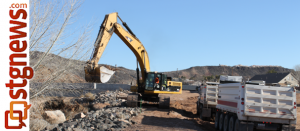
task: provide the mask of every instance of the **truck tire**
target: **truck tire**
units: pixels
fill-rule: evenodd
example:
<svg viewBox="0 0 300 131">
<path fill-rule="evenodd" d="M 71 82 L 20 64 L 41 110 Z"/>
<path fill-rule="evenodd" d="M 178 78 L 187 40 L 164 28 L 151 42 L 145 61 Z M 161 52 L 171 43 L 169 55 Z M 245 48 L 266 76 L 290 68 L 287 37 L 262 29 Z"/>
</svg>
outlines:
<svg viewBox="0 0 300 131">
<path fill-rule="evenodd" d="M 225 114 L 223 126 L 223 131 L 228 131 L 228 127 L 230 116 L 229 114 Z"/>
<path fill-rule="evenodd" d="M 134 94 L 130 94 L 127 96 L 127 100 L 126 103 L 128 107 L 137 107 L 138 105 L 138 95 Z"/>
<path fill-rule="evenodd" d="M 240 123 L 240 121 L 237 117 L 234 124 L 234 131 L 239 131 Z"/>
<path fill-rule="evenodd" d="M 159 99 L 159 108 L 168 109 L 169 109 L 170 105 L 170 97 L 168 96 L 160 96 Z"/>
<path fill-rule="evenodd" d="M 228 131 L 234 131 L 235 124 L 236 118 L 237 117 L 234 116 L 230 117 L 228 125 Z"/>
<path fill-rule="evenodd" d="M 220 113 L 221 112 L 217 111 L 215 117 L 215 129 L 218 129 L 219 127 L 219 121 Z"/>
<path fill-rule="evenodd" d="M 223 130 L 224 120 L 224 116 L 225 114 L 224 113 L 220 113 L 219 120 L 219 130 L 222 131 Z"/>
</svg>

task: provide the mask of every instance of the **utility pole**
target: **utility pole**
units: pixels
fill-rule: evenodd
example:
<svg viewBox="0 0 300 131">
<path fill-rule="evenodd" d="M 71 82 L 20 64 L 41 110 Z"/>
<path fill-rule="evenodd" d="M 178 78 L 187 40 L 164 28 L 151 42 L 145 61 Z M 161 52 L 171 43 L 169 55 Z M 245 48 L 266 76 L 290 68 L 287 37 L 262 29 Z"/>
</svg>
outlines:
<svg viewBox="0 0 300 131">
<path fill-rule="evenodd" d="M 179 78 L 179 74 L 178 69 L 177 67 L 177 78 Z"/>
<path fill-rule="evenodd" d="M 117 81 L 116 74 L 116 70 L 117 64 L 115 64 L 115 75 L 114 73 L 115 82 L 114 83 L 118 82 Z"/>
</svg>

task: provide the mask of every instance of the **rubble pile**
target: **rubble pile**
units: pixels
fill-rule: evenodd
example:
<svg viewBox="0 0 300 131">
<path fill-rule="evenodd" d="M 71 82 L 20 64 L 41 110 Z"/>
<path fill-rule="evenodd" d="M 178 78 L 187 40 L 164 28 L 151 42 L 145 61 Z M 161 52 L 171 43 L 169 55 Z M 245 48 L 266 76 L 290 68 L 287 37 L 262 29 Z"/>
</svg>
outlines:
<svg viewBox="0 0 300 131">
<path fill-rule="evenodd" d="M 121 130 L 136 123 L 132 118 L 143 112 L 139 107 L 131 108 L 126 106 L 126 100 L 118 98 L 121 96 L 130 92 L 128 91 L 106 91 L 108 92 L 98 93 L 93 99 L 84 97 L 75 99 L 74 98 L 73 102 L 82 103 L 86 103 L 87 101 L 91 105 L 102 104 L 107 105 L 100 109 L 96 109 L 92 107 L 87 113 L 81 113 L 77 114 L 74 118 L 61 123 L 54 127 L 45 128 L 44 131 L 49 131 L 47 130 L 56 131 L 108 131 Z"/>
<path fill-rule="evenodd" d="M 103 92 L 96 94 L 97 95 L 93 97 L 95 98 L 85 97 L 79 98 L 72 100 L 73 104 L 75 102 L 81 104 L 85 103 L 89 103 L 93 105 L 98 103 L 107 104 L 109 108 L 110 107 L 122 107 L 126 106 L 125 100 L 126 102 L 126 100 L 119 98 L 120 96 L 125 95 L 129 93 L 131 93 L 127 90 L 117 90 L 115 91 L 111 91 Z"/>
<path fill-rule="evenodd" d="M 136 116 L 142 112 L 139 108 L 115 107 L 110 107 L 112 108 L 108 108 L 95 111 L 90 111 L 86 114 L 81 113 L 77 115 L 71 120 L 66 121 L 63 123 L 57 124 L 59 125 L 54 128 L 49 130 L 56 131 L 105 131 L 109 131 L 120 130 L 137 123 L 135 121 L 131 119 L 132 117 Z M 48 130 L 46 127 L 45 131 L 46 130 Z"/>
</svg>

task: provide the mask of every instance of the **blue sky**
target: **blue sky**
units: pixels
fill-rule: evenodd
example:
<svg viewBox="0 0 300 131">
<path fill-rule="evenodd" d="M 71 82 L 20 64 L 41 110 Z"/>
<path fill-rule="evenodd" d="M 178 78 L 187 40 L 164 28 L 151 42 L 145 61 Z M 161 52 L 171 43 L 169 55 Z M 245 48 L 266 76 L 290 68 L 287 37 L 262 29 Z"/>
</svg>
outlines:
<svg viewBox="0 0 300 131">
<path fill-rule="evenodd" d="M 245 65 L 277 65 L 292 69 L 295 65 L 300 64 L 299 58 L 300 40 L 300 7 L 299 9 L 300 1 L 296 0 L 285 1 L 281 0 L 253 0 L 249 1 L 227 0 L 218 1 L 214 0 L 194 0 L 182 1 L 166 0 L 160 1 L 152 0 L 148 1 L 142 0 L 126 0 L 101 1 L 95 0 L 86 0 L 80 10 L 78 24 L 86 24 L 93 20 L 93 31 L 91 35 L 92 42 L 95 40 L 101 23 L 105 15 L 114 12 L 118 12 L 123 21 L 125 21 L 144 45 L 149 55 L 151 71 L 171 71 L 185 69 L 194 66 L 204 66 L 209 65 L 216 66 L 220 64 L 232 66 L 240 64 Z M 120 66 L 131 69 L 136 69 L 136 58 L 129 48 L 114 33 L 99 63 Z"/>
</svg>

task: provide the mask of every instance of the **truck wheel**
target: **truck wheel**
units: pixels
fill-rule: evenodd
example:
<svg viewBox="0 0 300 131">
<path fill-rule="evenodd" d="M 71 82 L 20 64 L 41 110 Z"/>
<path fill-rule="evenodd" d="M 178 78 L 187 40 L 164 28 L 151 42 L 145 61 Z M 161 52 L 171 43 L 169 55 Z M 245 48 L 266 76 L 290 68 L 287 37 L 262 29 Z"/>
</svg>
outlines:
<svg viewBox="0 0 300 131">
<path fill-rule="evenodd" d="M 234 125 L 234 131 L 239 131 L 240 122 L 238 118 L 236 118 Z"/>
<path fill-rule="evenodd" d="M 234 131 L 234 129 L 235 125 L 234 127 L 236 119 L 235 116 L 231 116 L 233 117 L 230 117 L 228 125 L 228 131 Z"/>
<path fill-rule="evenodd" d="M 137 102 L 138 104 L 138 95 L 134 94 L 130 94 L 127 96 L 127 100 L 126 103 L 128 107 L 137 107 L 138 106 Z"/>
<path fill-rule="evenodd" d="M 170 97 L 168 96 L 160 96 L 159 99 L 159 108 L 162 108 L 169 109 L 170 105 Z"/>
<path fill-rule="evenodd" d="M 222 131 L 223 130 L 224 120 L 224 113 L 220 113 L 219 122 L 219 130 Z"/>
<path fill-rule="evenodd" d="M 226 114 L 224 118 L 223 131 L 228 131 L 228 127 L 230 116 L 229 114 Z"/>
<path fill-rule="evenodd" d="M 217 111 L 215 117 L 215 129 L 218 129 L 219 127 L 219 121 L 220 113 L 221 112 Z"/>
</svg>

